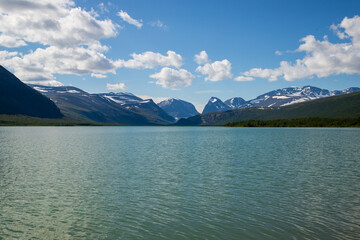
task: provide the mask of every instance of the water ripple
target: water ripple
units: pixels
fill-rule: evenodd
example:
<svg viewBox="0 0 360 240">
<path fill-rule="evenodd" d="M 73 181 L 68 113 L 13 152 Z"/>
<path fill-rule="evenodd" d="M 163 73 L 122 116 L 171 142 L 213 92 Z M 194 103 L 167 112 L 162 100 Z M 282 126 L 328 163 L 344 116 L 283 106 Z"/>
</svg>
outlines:
<svg viewBox="0 0 360 240">
<path fill-rule="evenodd" d="M 185 239 L 360 239 L 360 170 L 359 151 L 360 129 L 249 129 L 172 127 L 17 127 L 13 128 L 0 128 L 0 239 Z"/>
</svg>

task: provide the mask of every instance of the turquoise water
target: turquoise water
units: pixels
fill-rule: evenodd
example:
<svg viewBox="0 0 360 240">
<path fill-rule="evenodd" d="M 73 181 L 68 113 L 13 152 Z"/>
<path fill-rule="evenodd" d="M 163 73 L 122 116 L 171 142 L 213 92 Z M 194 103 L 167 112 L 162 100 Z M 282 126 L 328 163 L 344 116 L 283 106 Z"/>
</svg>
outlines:
<svg viewBox="0 0 360 240">
<path fill-rule="evenodd" d="M 202 239 L 360 239 L 360 129 L 234 128 L 212 127 L 1 127 L 0 132 L 0 239 Z"/>
</svg>

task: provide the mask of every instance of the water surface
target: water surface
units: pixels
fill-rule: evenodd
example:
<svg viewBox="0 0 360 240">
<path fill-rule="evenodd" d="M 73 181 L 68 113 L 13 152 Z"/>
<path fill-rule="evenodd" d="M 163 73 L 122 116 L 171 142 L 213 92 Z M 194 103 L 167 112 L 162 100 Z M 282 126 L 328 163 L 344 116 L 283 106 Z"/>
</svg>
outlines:
<svg viewBox="0 0 360 240">
<path fill-rule="evenodd" d="M 184 127 L 0 127 L 0 239 L 209 239 L 360 239 L 360 129 L 262 128 Z"/>
</svg>

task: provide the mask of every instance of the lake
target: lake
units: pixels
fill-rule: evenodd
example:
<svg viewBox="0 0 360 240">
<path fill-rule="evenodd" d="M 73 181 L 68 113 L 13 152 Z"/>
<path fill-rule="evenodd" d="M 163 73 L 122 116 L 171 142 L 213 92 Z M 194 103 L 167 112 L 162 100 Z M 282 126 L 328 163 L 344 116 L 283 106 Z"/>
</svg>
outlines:
<svg viewBox="0 0 360 240">
<path fill-rule="evenodd" d="M 360 239 L 360 129 L 312 128 L 236 128 L 214 127 L 0 127 L 0 239 L 212 239 Z"/>
</svg>

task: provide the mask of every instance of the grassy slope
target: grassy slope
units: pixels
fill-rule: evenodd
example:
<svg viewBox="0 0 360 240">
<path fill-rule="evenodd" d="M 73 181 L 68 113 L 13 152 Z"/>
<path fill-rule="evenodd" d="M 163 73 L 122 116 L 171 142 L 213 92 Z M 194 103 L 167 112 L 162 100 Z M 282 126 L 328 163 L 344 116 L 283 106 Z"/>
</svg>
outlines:
<svg viewBox="0 0 360 240">
<path fill-rule="evenodd" d="M 0 126 L 92 126 L 105 125 L 94 122 L 92 122 L 86 121 L 88 122 L 78 121 L 73 119 L 67 118 L 66 117 L 58 119 L 33 117 L 25 115 L 12 115 L 0 114 Z"/>
<path fill-rule="evenodd" d="M 265 120 L 288 119 L 318 117 L 325 118 L 356 118 L 360 117 L 360 93 L 349 94 L 319 99 L 309 102 L 301 103 L 279 108 L 269 108 L 261 109 L 253 108 L 212 113 L 192 117 L 178 122 L 178 125 L 225 125 L 226 123 L 250 120 Z"/>
<path fill-rule="evenodd" d="M 322 118 L 314 117 L 316 118 L 311 118 L 289 119 L 267 120 L 252 120 L 236 122 L 229 123 L 224 126 L 231 127 L 360 127 L 360 118 Z"/>
</svg>

